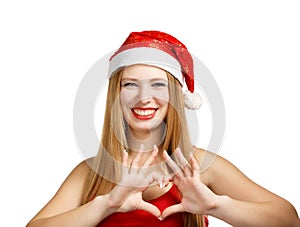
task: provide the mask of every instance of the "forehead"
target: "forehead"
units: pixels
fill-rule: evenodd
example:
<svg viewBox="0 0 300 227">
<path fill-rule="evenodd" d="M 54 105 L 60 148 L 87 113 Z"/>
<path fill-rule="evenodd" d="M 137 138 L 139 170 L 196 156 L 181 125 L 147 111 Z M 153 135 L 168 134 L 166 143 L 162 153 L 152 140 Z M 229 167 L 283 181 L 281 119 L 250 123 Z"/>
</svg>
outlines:
<svg viewBox="0 0 300 227">
<path fill-rule="evenodd" d="M 139 64 L 135 65 L 129 66 L 125 68 L 122 74 L 122 79 L 133 79 L 137 80 L 154 79 L 161 79 L 168 80 L 166 71 L 162 69 L 155 66 L 151 66 L 142 64 Z"/>
</svg>

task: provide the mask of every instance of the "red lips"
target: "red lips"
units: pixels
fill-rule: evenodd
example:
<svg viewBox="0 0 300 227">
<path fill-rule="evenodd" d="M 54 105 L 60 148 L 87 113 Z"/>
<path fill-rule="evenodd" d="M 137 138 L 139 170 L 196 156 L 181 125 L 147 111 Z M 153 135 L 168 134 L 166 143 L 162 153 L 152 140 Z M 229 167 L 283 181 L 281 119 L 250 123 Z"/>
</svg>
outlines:
<svg viewBox="0 0 300 227">
<path fill-rule="evenodd" d="M 152 119 L 155 115 L 155 113 L 157 109 L 158 108 L 132 108 L 132 112 L 135 117 L 136 118 L 140 120 L 148 120 Z"/>
</svg>

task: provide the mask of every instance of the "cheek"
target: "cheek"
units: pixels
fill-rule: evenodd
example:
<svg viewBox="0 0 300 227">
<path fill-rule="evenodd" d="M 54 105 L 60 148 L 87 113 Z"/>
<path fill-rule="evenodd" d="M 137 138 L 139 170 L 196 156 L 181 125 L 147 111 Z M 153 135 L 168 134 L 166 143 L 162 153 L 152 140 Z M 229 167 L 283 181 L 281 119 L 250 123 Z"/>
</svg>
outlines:
<svg viewBox="0 0 300 227">
<path fill-rule="evenodd" d="M 130 108 L 130 107 L 134 106 L 137 95 L 135 91 L 124 89 L 120 91 L 120 102 L 123 113 L 128 112 L 128 111 Z"/>
<path fill-rule="evenodd" d="M 163 90 L 160 90 L 153 92 L 153 97 L 154 97 L 159 100 L 161 100 L 161 102 L 165 102 L 168 103 L 169 101 L 169 93 L 167 89 Z"/>
<path fill-rule="evenodd" d="M 127 93 L 126 95 L 126 92 L 121 90 L 120 95 L 120 100 L 121 108 L 123 115 L 125 121 L 128 122 L 128 117 L 130 109 L 130 103 L 131 99 Z"/>
<path fill-rule="evenodd" d="M 170 94 L 166 93 L 163 95 L 158 96 L 158 94 L 155 98 L 155 102 L 160 106 L 160 113 L 161 113 L 163 118 L 167 115 L 168 109 L 169 99 L 169 95 Z"/>
</svg>

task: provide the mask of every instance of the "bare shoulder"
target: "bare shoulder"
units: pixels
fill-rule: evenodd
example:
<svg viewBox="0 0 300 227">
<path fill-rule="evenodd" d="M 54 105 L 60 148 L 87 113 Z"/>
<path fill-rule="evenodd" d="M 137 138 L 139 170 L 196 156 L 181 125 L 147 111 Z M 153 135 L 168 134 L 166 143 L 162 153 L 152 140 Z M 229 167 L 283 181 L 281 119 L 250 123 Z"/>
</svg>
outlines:
<svg viewBox="0 0 300 227">
<path fill-rule="evenodd" d="M 232 173 L 233 172 L 237 172 L 241 173 L 231 162 L 217 154 L 206 150 L 201 148 L 195 148 L 195 152 L 194 155 L 198 162 L 200 166 L 201 172 L 206 175 L 209 175 L 210 180 L 213 180 L 213 177 L 221 172 L 228 171 Z"/>
<path fill-rule="evenodd" d="M 258 202 L 268 201 L 279 197 L 256 183 L 249 178 L 233 164 L 228 160 L 218 155 L 200 148 L 196 148 L 194 155 L 200 164 L 200 168 L 202 172 L 201 177 L 203 176 L 203 181 L 211 190 L 220 195 L 224 194 L 236 199 Z"/>
<path fill-rule="evenodd" d="M 208 186 L 209 186 L 211 178 L 212 168 L 211 168 L 212 166 L 215 162 L 218 157 L 218 155 L 216 154 L 201 148 L 195 147 L 194 148 L 194 156 L 198 163 L 200 167 L 201 175 L 201 181 L 204 183 Z"/>
<path fill-rule="evenodd" d="M 72 171 L 68 177 L 74 177 L 78 176 L 81 179 L 89 173 L 91 169 L 89 163 L 90 163 L 92 159 L 88 160 L 85 160 L 79 163 Z"/>
<path fill-rule="evenodd" d="M 90 163 L 86 160 L 81 162 L 70 172 L 70 173 L 65 180 L 59 189 L 58 192 L 60 192 L 60 190 L 64 190 L 64 188 L 66 188 L 70 185 L 72 185 L 73 189 L 73 190 L 77 188 L 82 188 L 82 187 L 84 184 L 87 176 L 91 169 L 88 163 Z"/>
<path fill-rule="evenodd" d="M 195 152 L 194 155 L 198 162 L 200 166 L 201 173 L 207 178 L 207 185 L 212 188 L 217 188 L 216 186 L 220 185 L 223 181 L 236 180 L 248 180 L 250 181 L 236 166 L 226 159 L 215 153 L 206 150 L 201 148 L 195 148 Z"/>
</svg>

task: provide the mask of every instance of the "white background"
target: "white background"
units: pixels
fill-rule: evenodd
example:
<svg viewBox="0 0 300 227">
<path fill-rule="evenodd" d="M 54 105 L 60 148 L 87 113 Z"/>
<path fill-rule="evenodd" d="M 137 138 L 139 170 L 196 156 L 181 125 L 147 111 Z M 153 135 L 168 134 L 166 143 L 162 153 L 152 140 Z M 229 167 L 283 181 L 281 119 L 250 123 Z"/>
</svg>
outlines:
<svg viewBox="0 0 300 227">
<path fill-rule="evenodd" d="M 214 1 L 161 1 L 46 1 L 13 1 L 0 2 L 0 47 L 0 111 L 1 191 L 1 226 L 24 226 L 42 207 L 51 198 L 67 175 L 81 160 L 73 133 L 73 104 L 76 92 L 81 80 L 89 68 L 103 55 L 117 48 L 131 31 L 139 31 L 152 29 L 165 31 L 180 39 L 208 68 L 216 80 L 223 95 L 226 109 L 226 135 L 220 154 L 232 162 L 254 181 L 287 199 L 300 211 L 299 156 L 300 113 L 299 102 L 300 92 L 298 79 L 300 75 L 300 43 L 299 24 L 300 18 L 298 1 L 257 1 Z M 210 218 L 211 226 L 227 226 L 223 222 Z"/>
</svg>

